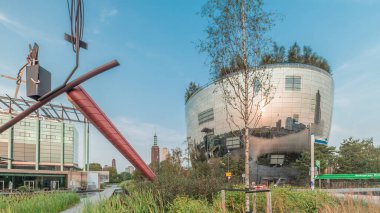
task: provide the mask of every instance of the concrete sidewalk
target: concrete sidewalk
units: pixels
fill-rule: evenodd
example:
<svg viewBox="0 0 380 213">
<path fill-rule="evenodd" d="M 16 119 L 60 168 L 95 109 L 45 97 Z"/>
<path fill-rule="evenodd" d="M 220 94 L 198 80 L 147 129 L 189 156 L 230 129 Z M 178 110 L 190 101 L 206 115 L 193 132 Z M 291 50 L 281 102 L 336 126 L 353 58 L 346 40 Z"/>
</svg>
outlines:
<svg viewBox="0 0 380 213">
<path fill-rule="evenodd" d="M 115 188 L 118 186 L 114 185 L 112 187 L 108 188 L 107 187 L 104 191 L 95 193 L 94 194 L 90 196 L 85 198 L 81 198 L 80 203 L 71 208 L 65 210 L 60 213 L 81 213 L 84 207 L 85 203 L 90 203 L 94 204 L 102 200 L 102 199 L 106 199 L 110 197 L 112 194 Z"/>
<path fill-rule="evenodd" d="M 380 204 L 380 196 L 361 195 L 348 194 L 336 193 L 331 193 L 331 195 L 332 195 L 339 198 L 343 199 L 349 197 L 355 200 L 362 200 L 376 205 Z"/>
</svg>

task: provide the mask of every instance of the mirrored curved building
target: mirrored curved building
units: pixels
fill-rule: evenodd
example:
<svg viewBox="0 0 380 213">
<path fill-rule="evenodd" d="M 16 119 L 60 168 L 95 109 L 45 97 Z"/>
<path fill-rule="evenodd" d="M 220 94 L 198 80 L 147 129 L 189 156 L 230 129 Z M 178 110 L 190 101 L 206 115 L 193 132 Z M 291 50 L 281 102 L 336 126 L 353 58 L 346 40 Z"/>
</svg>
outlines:
<svg viewBox="0 0 380 213">
<path fill-rule="evenodd" d="M 250 137 L 251 159 L 250 165 L 251 177 L 256 180 L 286 178 L 290 180 L 297 176 L 297 171 L 290 166 L 297 158 L 299 154 L 310 148 L 309 137 L 310 133 L 314 133 L 318 138 L 329 139 L 332 116 L 334 83 L 330 73 L 322 69 L 313 66 L 302 64 L 275 64 L 266 66 L 265 71 L 272 73 L 272 82 L 276 89 L 273 100 L 262 110 L 262 116 L 257 126 L 251 129 Z M 186 114 L 187 138 L 189 143 L 200 145 L 211 156 L 222 156 L 230 151 L 242 154 L 243 145 L 240 138 L 231 134 L 231 128 L 227 121 L 224 101 L 220 90 L 215 82 L 206 85 L 192 95 L 186 102 Z"/>
</svg>

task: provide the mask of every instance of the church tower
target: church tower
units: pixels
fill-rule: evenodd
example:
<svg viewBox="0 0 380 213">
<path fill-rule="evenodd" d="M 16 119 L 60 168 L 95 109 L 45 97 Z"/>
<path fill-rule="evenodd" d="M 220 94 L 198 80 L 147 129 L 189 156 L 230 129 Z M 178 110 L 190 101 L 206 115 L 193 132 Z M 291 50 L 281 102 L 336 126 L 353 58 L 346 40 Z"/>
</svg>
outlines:
<svg viewBox="0 0 380 213">
<path fill-rule="evenodd" d="M 153 170 L 158 170 L 159 166 L 160 158 L 159 147 L 157 143 L 157 137 L 156 132 L 154 136 L 154 141 L 153 145 L 151 149 L 151 166 Z"/>
</svg>

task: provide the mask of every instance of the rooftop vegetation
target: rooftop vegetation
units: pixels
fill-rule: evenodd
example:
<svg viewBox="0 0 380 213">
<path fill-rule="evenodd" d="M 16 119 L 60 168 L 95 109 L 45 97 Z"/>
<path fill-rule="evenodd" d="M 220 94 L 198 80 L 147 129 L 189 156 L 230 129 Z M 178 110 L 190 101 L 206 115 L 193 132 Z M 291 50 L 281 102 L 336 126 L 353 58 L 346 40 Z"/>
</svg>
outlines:
<svg viewBox="0 0 380 213">
<path fill-rule="evenodd" d="M 193 82 L 190 82 L 187 89 L 186 90 L 185 95 L 184 99 L 185 97 L 185 104 L 191 96 L 201 88 L 199 85 Z"/>
<path fill-rule="evenodd" d="M 320 68 L 330 73 L 331 73 L 330 67 L 326 59 L 318 55 L 314 52 L 310 46 L 303 46 L 301 52 L 301 48 L 296 42 L 286 51 L 285 46 L 278 46 L 275 42 L 273 45 L 273 49 L 269 52 L 263 55 L 261 62 L 261 65 L 273 64 L 284 63 L 298 63 L 312 65 Z"/>
<path fill-rule="evenodd" d="M 301 51 L 301 47 L 295 42 L 288 50 L 283 46 L 279 46 L 274 42 L 271 50 L 262 56 L 260 64 L 261 66 L 273 64 L 290 63 L 295 63 L 311 65 L 322 69 L 326 71 L 331 74 L 331 68 L 326 59 L 320 56 L 312 50 L 311 46 L 303 46 Z M 223 68 L 218 72 L 212 72 L 212 79 L 217 80 L 229 74 L 234 73 L 244 68 L 243 58 L 239 55 L 237 55 L 232 58 L 227 66 Z M 185 104 L 191 96 L 201 88 L 199 85 L 194 82 L 190 82 L 186 90 L 185 95 Z"/>
</svg>

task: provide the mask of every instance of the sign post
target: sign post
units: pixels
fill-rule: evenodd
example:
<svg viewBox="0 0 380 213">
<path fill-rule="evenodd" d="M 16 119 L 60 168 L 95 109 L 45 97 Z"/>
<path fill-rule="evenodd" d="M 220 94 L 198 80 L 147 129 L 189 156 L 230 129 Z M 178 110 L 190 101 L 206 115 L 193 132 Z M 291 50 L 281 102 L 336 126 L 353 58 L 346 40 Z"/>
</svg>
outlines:
<svg viewBox="0 0 380 213">
<path fill-rule="evenodd" d="M 314 166 L 315 168 L 314 163 L 314 146 L 315 138 L 314 134 L 311 134 L 310 137 L 310 142 L 311 150 L 310 148 L 311 156 L 311 164 L 310 181 L 310 186 L 311 190 L 314 190 L 315 184 L 315 171 Z"/>
<path fill-rule="evenodd" d="M 316 160 L 315 164 L 316 164 L 317 169 L 318 167 L 318 174 L 316 175 L 320 175 L 320 161 L 318 160 Z M 321 189 L 321 179 L 319 179 L 319 183 L 318 185 Z"/>
</svg>

